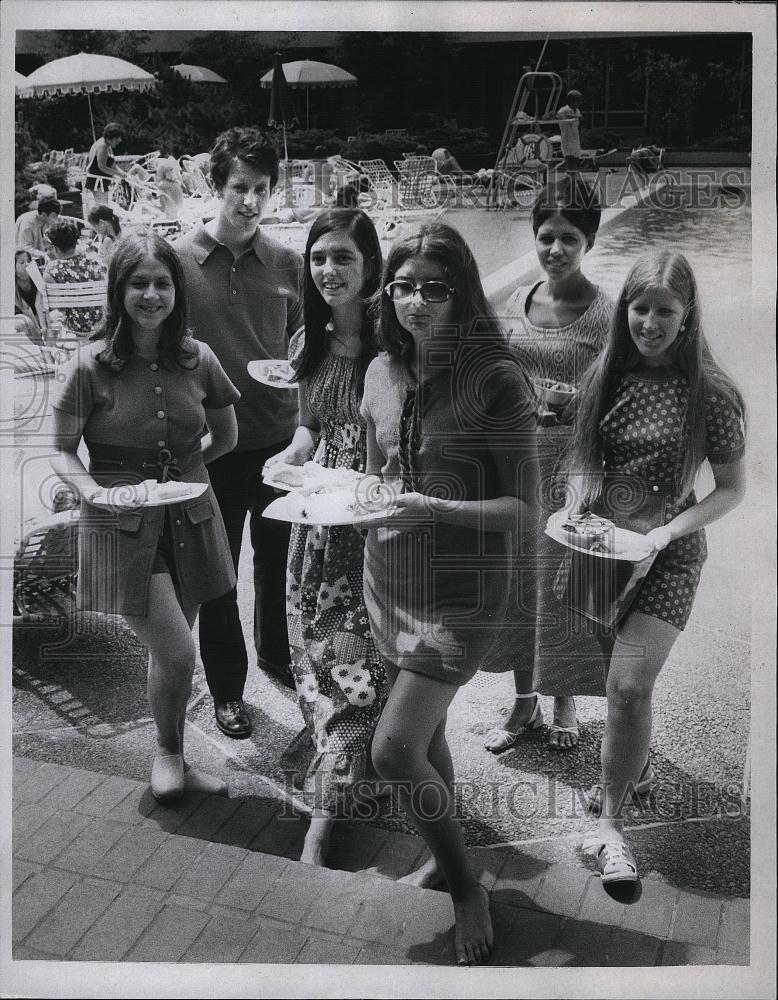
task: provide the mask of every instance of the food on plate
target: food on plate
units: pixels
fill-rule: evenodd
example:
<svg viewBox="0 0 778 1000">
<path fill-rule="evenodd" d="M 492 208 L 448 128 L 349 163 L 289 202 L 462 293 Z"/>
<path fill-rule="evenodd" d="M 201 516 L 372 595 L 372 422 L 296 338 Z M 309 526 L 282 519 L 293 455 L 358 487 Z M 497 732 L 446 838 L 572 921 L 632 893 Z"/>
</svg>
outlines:
<svg viewBox="0 0 778 1000">
<path fill-rule="evenodd" d="M 579 514 L 571 514 L 561 523 L 560 530 L 567 535 L 572 544 L 585 548 L 590 551 L 610 553 L 614 552 L 615 538 L 615 526 L 611 521 L 593 514 L 589 511 Z"/>
<path fill-rule="evenodd" d="M 347 468 L 326 468 L 311 460 L 302 467 L 302 487 L 289 495 L 288 502 L 292 510 L 303 520 L 309 520 L 313 523 L 335 523 L 351 517 L 355 519 L 388 508 L 390 504 L 385 490 L 369 488 L 376 478 Z"/>
<path fill-rule="evenodd" d="M 572 385 L 561 381 L 539 377 L 534 379 L 534 383 L 539 395 L 547 406 L 555 406 L 559 407 L 567 405 L 576 394 L 576 388 Z"/>
<path fill-rule="evenodd" d="M 303 486 L 303 470 L 302 466 L 291 465 L 283 463 L 276 464 L 263 468 L 263 477 L 265 481 L 274 484 L 278 483 L 297 490 Z"/>
<path fill-rule="evenodd" d="M 170 481 L 163 483 L 152 480 L 146 480 L 143 485 L 147 488 L 150 500 L 172 499 L 178 497 L 186 497 L 190 496 L 192 484 L 185 482 Z"/>
<path fill-rule="evenodd" d="M 287 383 L 294 380 L 295 373 L 288 361 L 278 361 L 276 362 L 268 362 L 264 369 L 264 374 L 267 380 L 271 382 L 282 383 Z"/>
</svg>

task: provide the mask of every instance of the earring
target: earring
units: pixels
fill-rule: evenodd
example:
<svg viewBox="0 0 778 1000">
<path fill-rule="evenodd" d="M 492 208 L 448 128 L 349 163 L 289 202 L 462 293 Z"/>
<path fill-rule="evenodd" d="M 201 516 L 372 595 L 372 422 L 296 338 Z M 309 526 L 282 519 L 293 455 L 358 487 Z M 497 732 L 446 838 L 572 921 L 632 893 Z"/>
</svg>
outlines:
<svg viewBox="0 0 778 1000">
<path fill-rule="evenodd" d="M 681 324 L 680 328 L 680 332 L 684 332 L 686 328 L 685 325 L 686 324 Z"/>
</svg>

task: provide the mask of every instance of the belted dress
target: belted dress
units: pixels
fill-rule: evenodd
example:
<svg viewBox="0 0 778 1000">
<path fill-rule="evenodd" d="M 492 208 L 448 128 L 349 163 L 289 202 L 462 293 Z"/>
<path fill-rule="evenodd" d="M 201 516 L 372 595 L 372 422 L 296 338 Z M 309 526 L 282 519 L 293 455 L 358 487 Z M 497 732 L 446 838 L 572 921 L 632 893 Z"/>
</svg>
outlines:
<svg viewBox="0 0 778 1000">
<path fill-rule="evenodd" d="M 117 371 L 97 360 L 106 343 L 100 340 L 84 344 L 67 369 L 52 406 L 81 418 L 83 439 L 89 452 L 89 472 L 100 486 L 116 488 L 116 507 L 100 506 L 81 500 L 77 600 L 80 610 L 135 616 L 147 615 L 150 578 L 162 552 L 185 605 L 193 606 L 222 595 L 235 585 L 236 579 L 219 506 L 210 487 L 197 498 L 169 505 L 120 509 L 121 487 L 147 480 L 210 483 L 200 447 L 206 428 L 206 411 L 233 405 L 241 396 L 223 370 L 209 346 L 190 338 L 184 343 L 195 356 L 181 367 L 134 356 Z"/>
</svg>

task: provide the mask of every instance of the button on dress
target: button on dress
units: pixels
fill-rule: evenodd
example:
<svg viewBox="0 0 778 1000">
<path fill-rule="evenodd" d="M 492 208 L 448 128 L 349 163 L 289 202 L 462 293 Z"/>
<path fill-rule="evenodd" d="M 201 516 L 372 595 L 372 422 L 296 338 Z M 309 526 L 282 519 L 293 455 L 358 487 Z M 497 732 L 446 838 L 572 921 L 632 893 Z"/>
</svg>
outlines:
<svg viewBox="0 0 778 1000">
<path fill-rule="evenodd" d="M 82 434 L 90 455 L 90 473 L 101 486 L 119 486 L 148 479 L 180 478 L 184 482 L 209 483 L 200 445 L 208 409 L 218 409 L 232 404 L 240 397 L 209 347 L 190 338 L 185 344 L 197 355 L 188 367 L 170 367 L 133 356 L 119 372 L 100 364 L 97 356 L 105 347 L 104 340 L 84 344 L 65 370 L 66 376 L 52 406 L 84 419 Z M 80 609 L 122 615 L 145 615 L 148 610 L 148 588 L 163 526 L 170 533 L 175 564 L 171 569 L 179 582 L 184 603 L 194 605 L 219 596 L 234 587 L 235 575 L 218 504 L 209 487 L 200 497 L 178 504 L 116 511 L 82 501 L 79 537 L 78 601 Z M 164 399 L 164 411 L 160 410 L 159 399 Z"/>
</svg>

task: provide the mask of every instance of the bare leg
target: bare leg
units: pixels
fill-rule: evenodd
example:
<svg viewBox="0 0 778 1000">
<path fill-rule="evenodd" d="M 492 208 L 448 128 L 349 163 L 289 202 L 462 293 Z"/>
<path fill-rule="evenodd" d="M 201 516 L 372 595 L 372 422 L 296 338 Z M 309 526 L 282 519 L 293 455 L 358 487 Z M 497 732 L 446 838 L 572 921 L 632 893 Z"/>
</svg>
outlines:
<svg viewBox="0 0 778 1000">
<path fill-rule="evenodd" d="M 428 760 L 441 776 L 452 798 L 453 803 L 455 794 L 454 783 L 454 771 L 449 748 L 445 737 L 446 721 L 445 717 L 436 730 L 430 745 L 428 753 Z M 419 869 L 401 878 L 400 882 L 424 888 L 434 888 L 445 886 L 445 878 L 434 856 L 430 856 Z"/>
<path fill-rule="evenodd" d="M 574 697 L 565 696 L 555 696 L 553 726 L 562 729 L 571 729 L 573 732 L 563 732 L 553 729 L 548 738 L 549 745 L 553 748 L 562 750 L 569 749 L 577 745 L 579 738 L 577 731 L 577 721 Z"/>
<path fill-rule="evenodd" d="M 330 838 L 337 818 L 331 814 L 326 813 L 316 809 L 311 817 L 310 824 L 305 839 L 300 861 L 311 865 L 324 867 L 326 863 L 326 855 L 329 848 Z"/>
<path fill-rule="evenodd" d="M 471 871 L 460 826 L 454 816 L 454 802 L 443 776 L 429 760 L 430 747 L 458 688 L 423 675 L 401 670 L 393 679 L 393 687 L 373 739 L 373 761 L 377 771 L 385 780 L 400 782 L 400 798 L 407 816 L 425 840 L 447 882 L 452 898 L 456 922 L 455 937 L 458 964 L 480 963 L 486 960 L 493 942 L 493 936 L 487 896 Z"/>
<path fill-rule="evenodd" d="M 607 719 L 601 754 L 604 787 L 603 802 L 598 831 L 606 839 L 622 839 L 623 824 L 622 809 L 627 797 L 628 785 L 637 783 L 648 754 L 652 724 L 651 701 L 655 680 L 664 664 L 679 633 L 673 626 L 647 615 L 636 612 L 628 616 L 619 632 L 612 655 L 607 682 Z"/>
</svg>

